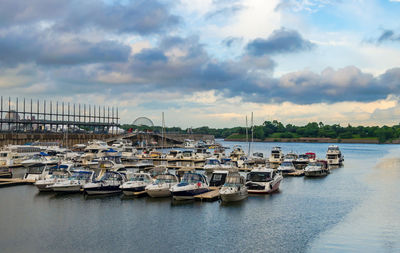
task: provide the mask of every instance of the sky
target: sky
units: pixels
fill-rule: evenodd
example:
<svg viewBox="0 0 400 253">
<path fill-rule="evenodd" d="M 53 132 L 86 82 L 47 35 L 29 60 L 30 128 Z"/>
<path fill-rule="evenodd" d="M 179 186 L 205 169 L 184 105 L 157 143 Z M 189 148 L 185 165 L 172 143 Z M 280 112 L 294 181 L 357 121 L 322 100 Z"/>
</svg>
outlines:
<svg viewBox="0 0 400 253">
<path fill-rule="evenodd" d="M 286 124 L 306 125 L 310 121 L 345 125 L 391 125 L 400 123 L 400 0 L 176 0 L 172 1 L 160 0 L 113 1 L 41 0 L 32 1 L 14 0 L 1 0 L 0 6 L 0 95 L 5 97 L 54 100 L 76 103 L 118 107 L 122 123 L 130 123 L 140 116 L 148 117 L 157 125 L 161 125 L 161 113 L 165 113 L 166 126 L 193 127 L 232 127 L 246 125 L 245 117 L 254 112 L 254 124 L 261 124 L 267 120 L 278 120 Z"/>
</svg>

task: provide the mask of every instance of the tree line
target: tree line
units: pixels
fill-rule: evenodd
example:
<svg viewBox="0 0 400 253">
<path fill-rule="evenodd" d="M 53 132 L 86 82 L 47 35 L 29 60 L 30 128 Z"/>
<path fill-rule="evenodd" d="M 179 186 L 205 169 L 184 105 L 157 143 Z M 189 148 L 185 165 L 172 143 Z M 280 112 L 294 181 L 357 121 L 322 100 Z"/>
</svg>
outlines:
<svg viewBox="0 0 400 253">
<path fill-rule="evenodd" d="M 317 138 L 348 139 L 376 139 L 381 143 L 400 138 L 400 125 L 388 126 L 351 126 L 350 124 L 346 126 L 341 126 L 338 124 L 326 125 L 321 122 L 311 122 L 303 126 L 298 126 L 291 124 L 285 125 L 276 120 L 271 121 L 266 121 L 261 125 L 254 126 L 252 129 L 254 138 L 261 140 L 268 138 L 298 138 L 302 137 Z M 220 128 L 210 128 L 204 125 L 203 127 L 183 129 L 179 127 L 169 127 L 164 129 L 168 133 L 179 133 L 208 134 L 213 135 L 217 138 L 228 138 L 242 139 L 246 138 L 246 127 Z M 123 125 L 122 128 L 126 130 L 130 129 L 142 131 L 152 131 L 161 133 L 161 127 L 157 126 L 151 127 L 143 126 Z M 247 129 L 250 137 L 251 129 Z"/>
</svg>

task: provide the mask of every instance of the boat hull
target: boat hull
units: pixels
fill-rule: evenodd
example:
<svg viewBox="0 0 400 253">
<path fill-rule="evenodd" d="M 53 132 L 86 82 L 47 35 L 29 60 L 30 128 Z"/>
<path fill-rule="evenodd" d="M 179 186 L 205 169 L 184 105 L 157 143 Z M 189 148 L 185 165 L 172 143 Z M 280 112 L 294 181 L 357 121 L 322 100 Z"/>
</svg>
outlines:
<svg viewBox="0 0 400 253">
<path fill-rule="evenodd" d="M 50 186 L 54 183 L 42 183 L 40 184 L 35 184 L 35 185 L 40 192 L 46 192 L 53 191 L 52 188 L 48 187 Z"/>
<path fill-rule="evenodd" d="M 110 194 L 114 194 L 121 193 L 121 188 L 120 190 L 119 186 L 103 186 L 101 187 L 85 188 L 84 191 L 86 194 L 91 195 L 99 195 Z"/>
<path fill-rule="evenodd" d="M 204 193 L 208 192 L 210 190 L 207 188 L 196 188 L 198 189 L 189 190 L 175 191 L 171 192 L 172 195 L 175 200 L 189 200 L 194 199 L 194 196 Z"/>
<path fill-rule="evenodd" d="M 234 202 L 243 200 L 247 198 L 248 197 L 248 193 L 243 193 L 239 191 L 238 191 L 234 193 L 225 194 L 221 194 L 220 196 L 222 201 L 225 202 Z"/>
<path fill-rule="evenodd" d="M 51 188 L 54 192 L 65 193 L 71 193 L 80 192 L 81 190 L 81 185 L 70 185 L 68 186 L 52 186 Z"/>
<path fill-rule="evenodd" d="M 248 188 L 248 193 L 257 194 L 269 194 L 279 190 L 279 187 L 282 180 L 277 180 L 279 181 L 269 183 L 265 185 L 264 189 L 254 189 Z"/>
<path fill-rule="evenodd" d="M 169 189 L 165 188 L 166 189 L 156 189 L 146 190 L 146 192 L 150 197 L 159 198 L 163 197 L 167 197 L 171 196 L 171 193 Z"/>
<path fill-rule="evenodd" d="M 141 186 L 139 187 L 125 188 L 121 188 L 122 191 L 124 195 L 130 196 L 135 195 L 135 193 L 141 192 L 145 191 L 145 186 Z"/>
<path fill-rule="evenodd" d="M 308 177 L 323 177 L 328 175 L 328 172 L 326 171 L 305 171 L 305 176 Z"/>
</svg>

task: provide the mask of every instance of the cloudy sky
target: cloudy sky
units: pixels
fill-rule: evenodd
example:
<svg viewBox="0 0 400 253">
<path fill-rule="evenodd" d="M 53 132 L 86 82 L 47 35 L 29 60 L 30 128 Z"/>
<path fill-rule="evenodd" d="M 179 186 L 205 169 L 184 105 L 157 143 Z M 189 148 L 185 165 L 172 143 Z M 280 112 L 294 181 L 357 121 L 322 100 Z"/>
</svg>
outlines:
<svg viewBox="0 0 400 253">
<path fill-rule="evenodd" d="M 13 0 L 1 0 L 0 5 L 0 89 L 3 96 L 56 99 L 76 103 L 118 106 L 123 123 L 128 123 L 140 116 L 147 116 L 157 124 L 161 123 L 161 113 L 165 112 L 167 126 L 194 127 L 206 125 L 213 127 L 231 127 L 245 124 L 245 115 L 254 112 L 256 124 L 275 119 L 288 123 L 301 125 L 311 121 L 358 125 L 391 125 L 400 123 L 400 0 L 177 0 L 171 1 L 157 0 L 115 1 L 37 0 L 33 1 Z"/>
</svg>

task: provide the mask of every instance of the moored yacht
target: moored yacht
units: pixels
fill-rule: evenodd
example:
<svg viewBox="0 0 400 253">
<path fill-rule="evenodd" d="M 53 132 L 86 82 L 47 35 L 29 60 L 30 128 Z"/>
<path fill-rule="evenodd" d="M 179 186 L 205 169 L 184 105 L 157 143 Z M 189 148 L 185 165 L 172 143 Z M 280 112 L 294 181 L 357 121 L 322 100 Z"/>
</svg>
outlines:
<svg viewBox="0 0 400 253">
<path fill-rule="evenodd" d="M 89 195 L 96 195 L 107 194 L 120 193 L 121 191 L 120 187 L 126 180 L 126 175 L 115 171 L 106 171 L 100 180 L 92 180 L 94 181 L 88 183 L 83 186 L 84 192 Z"/>
<path fill-rule="evenodd" d="M 176 175 L 168 174 L 164 174 L 156 176 L 155 180 L 156 181 L 151 184 L 147 185 L 145 189 L 146 193 L 151 197 L 166 197 L 171 196 L 171 192 L 170 191 L 171 187 L 179 183 L 178 179 Z"/>
<path fill-rule="evenodd" d="M 171 187 L 171 193 L 174 199 L 177 200 L 187 200 L 194 199 L 194 196 L 200 194 L 204 193 L 209 191 L 209 188 L 206 177 L 202 174 L 196 173 L 185 173 L 180 183 Z"/>
<path fill-rule="evenodd" d="M 334 165 L 339 166 L 343 164 L 344 159 L 338 146 L 336 145 L 330 145 L 328 148 L 326 155 L 327 162 L 329 166 L 332 165 Z"/>
<path fill-rule="evenodd" d="M 71 171 L 72 175 L 70 177 L 62 179 L 57 180 L 54 184 L 47 186 L 50 188 L 55 192 L 65 193 L 69 193 L 80 192 L 83 187 L 86 183 L 91 182 L 95 176 L 95 175 L 94 171 L 85 169 L 83 168 L 76 168 Z"/>
<path fill-rule="evenodd" d="M 305 172 L 305 176 L 310 177 L 319 177 L 328 175 L 330 172 L 330 171 L 327 165 L 327 162 L 323 160 L 318 160 L 314 162 L 310 162 L 303 172 Z"/>
<path fill-rule="evenodd" d="M 34 184 L 38 189 L 40 191 L 53 191 L 51 190 L 53 189 L 48 186 L 52 185 L 61 179 L 67 178 L 72 175 L 70 171 L 73 165 L 72 163 L 70 164 L 64 163 L 66 164 L 63 164 L 52 166 L 47 169 L 48 170 L 47 175 L 46 175 L 42 178 L 36 181 Z"/>
<path fill-rule="evenodd" d="M 287 175 L 289 173 L 295 172 L 296 170 L 296 169 L 292 161 L 288 160 L 284 160 L 281 164 L 277 169 L 278 172 L 282 173 L 282 175 Z"/>
<path fill-rule="evenodd" d="M 145 191 L 146 186 L 147 186 L 153 182 L 153 180 L 149 173 L 145 173 L 141 172 L 139 173 L 134 173 L 130 176 L 129 180 L 125 182 L 119 187 L 122 191 L 124 195 L 133 195 L 136 193 Z"/>
<path fill-rule="evenodd" d="M 257 167 L 259 168 L 254 168 L 251 172 L 247 174 L 246 183 L 247 188 L 249 193 L 262 193 L 264 194 L 271 193 L 278 190 L 281 182 L 283 178 L 281 174 L 270 168 L 264 167 Z"/>
<path fill-rule="evenodd" d="M 226 179 L 225 183 L 219 191 L 221 199 L 224 202 L 228 202 L 239 201 L 244 199 L 248 197 L 248 189 L 245 184 L 245 180 L 243 176 L 242 176 L 237 172 L 232 172 L 234 173 L 229 173 Z"/>
<path fill-rule="evenodd" d="M 283 160 L 283 154 L 281 148 L 282 147 L 273 147 L 271 151 L 271 154 L 269 158 L 269 162 L 272 164 L 276 164 L 279 165 Z"/>
</svg>

